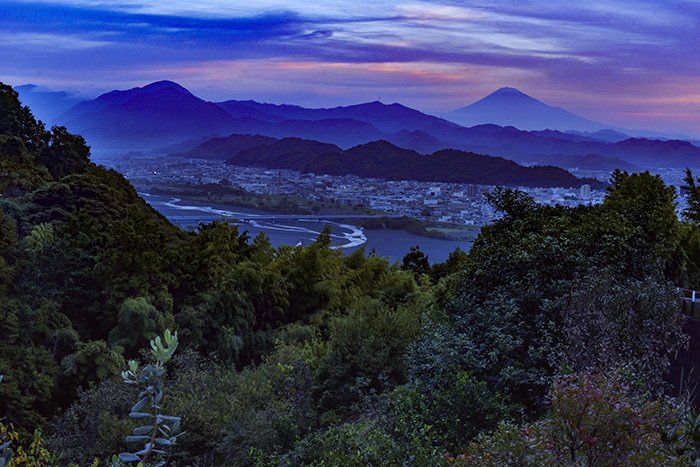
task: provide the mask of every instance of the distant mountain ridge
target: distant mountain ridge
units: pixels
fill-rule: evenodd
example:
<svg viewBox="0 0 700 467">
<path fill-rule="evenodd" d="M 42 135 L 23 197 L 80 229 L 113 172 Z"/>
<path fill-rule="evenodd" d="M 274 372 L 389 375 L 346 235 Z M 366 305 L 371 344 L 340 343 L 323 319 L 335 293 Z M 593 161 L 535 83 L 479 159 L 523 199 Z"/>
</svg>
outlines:
<svg viewBox="0 0 700 467">
<path fill-rule="evenodd" d="M 488 124 L 464 127 L 401 105 L 376 102 L 324 109 L 311 109 L 290 105 L 265 104 L 252 101 L 229 100 L 217 104 L 200 99 L 178 84 L 170 81 L 160 81 L 143 87 L 106 93 L 93 100 L 80 103 L 66 112 L 60 119 L 71 131 L 83 134 L 94 147 L 140 150 L 170 146 L 174 147 L 184 140 L 200 141 L 205 137 L 223 137 L 233 134 L 261 135 L 274 138 L 296 137 L 330 143 L 346 149 L 376 140 L 385 140 L 404 148 L 426 153 L 449 149 L 506 157 L 517 162 L 531 164 L 547 159 L 553 165 L 564 167 L 557 156 L 565 157 L 567 165 L 593 153 L 599 157 L 586 159 L 585 164 L 592 169 L 604 170 L 617 159 L 638 167 L 700 167 L 700 148 L 683 141 L 667 141 L 632 138 L 623 139 L 626 135 L 608 130 L 598 130 L 591 132 L 565 132 L 557 130 L 524 131 L 511 126 Z M 530 102 L 532 98 L 516 93 L 517 98 Z M 500 95 L 512 95 L 515 90 L 501 91 Z"/>
<path fill-rule="evenodd" d="M 90 140 L 106 145 L 124 142 L 125 147 L 132 148 L 148 147 L 153 145 L 175 143 L 180 140 L 206 134 L 231 131 L 234 127 L 232 117 L 218 106 L 200 99 L 178 84 L 168 81 L 161 81 L 139 88 L 135 88 L 125 91 L 114 91 L 104 94 L 93 100 L 79 103 L 62 115 L 61 119 L 70 130 L 83 134 Z"/>
<path fill-rule="evenodd" d="M 17 91 L 22 104 L 30 107 L 35 117 L 49 124 L 53 124 L 56 118 L 63 113 L 83 100 L 75 93 L 63 91 L 54 91 L 32 84 L 13 87 Z"/>
<path fill-rule="evenodd" d="M 274 143 L 278 139 L 271 137 L 259 135 L 239 134 L 234 134 L 227 137 L 215 137 L 198 145 L 181 155 L 188 157 L 194 157 L 208 159 L 220 159 L 227 160 L 242 151 L 248 149 L 255 147 Z"/>
<path fill-rule="evenodd" d="M 276 169 L 288 169 L 328 175 L 353 175 L 370 178 L 382 178 L 388 180 L 410 180 L 430 182 L 444 182 L 543 187 L 577 187 L 588 183 L 594 188 L 602 188 L 606 184 L 590 179 L 579 179 L 562 169 L 555 167 L 523 167 L 510 160 L 455 150 L 442 150 L 429 155 L 423 155 L 411 150 L 398 147 L 387 141 L 380 140 L 356 146 L 345 151 L 335 145 L 296 138 L 285 138 L 274 142 L 240 151 L 229 160 L 228 164 Z"/>
<path fill-rule="evenodd" d="M 397 103 L 391 104 L 384 104 L 378 101 L 348 106 L 315 109 L 285 104 L 281 105 L 244 101 L 229 100 L 217 104 L 233 115 L 244 114 L 261 118 L 272 118 L 276 121 L 291 120 L 298 120 L 315 121 L 331 119 L 349 119 L 369 123 L 379 130 L 388 133 L 418 130 L 432 124 L 442 124 L 454 127 L 459 126 L 444 119 L 426 114 Z"/>
<path fill-rule="evenodd" d="M 526 94 L 515 88 L 503 87 L 474 103 L 456 110 L 449 114 L 450 119 L 466 127 L 489 123 L 505 126 L 513 126 L 523 130 L 544 130 L 549 129 L 572 130 L 593 132 L 610 128 L 610 125 L 606 125 L 583 118 L 562 108 L 550 106 Z"/>
</svg>

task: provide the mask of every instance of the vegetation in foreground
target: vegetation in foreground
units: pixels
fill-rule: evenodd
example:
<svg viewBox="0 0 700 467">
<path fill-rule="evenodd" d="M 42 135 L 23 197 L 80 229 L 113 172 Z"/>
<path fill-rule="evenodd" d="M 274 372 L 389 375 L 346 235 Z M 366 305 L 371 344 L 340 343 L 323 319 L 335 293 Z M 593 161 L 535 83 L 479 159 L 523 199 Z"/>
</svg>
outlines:
<svg viewBox="0 0 700 467">
<path fill-rule="evenodd" d="M 90 163 L 86 142 L 61 128 L 45 129 L 18 100 L 11 88 L 2 85 L 0 92 L 0 369 L 0 462 L 11 465 L 116 465 L 143 455 L 134 450 L 149 427 L 138 414 L 146 405 L 168 416 L 169 430 L 180 430 L 172 454 L 159 460 L 174 465 L 693 465 L 699 460 L 699 418 L 685 397 L 671 397 L 664 379 L 678 349 L 687 344 L 676 286 L 700 287 L 700 193 L 689 173 L 690 207 L 682 223 L 674 213 L 675 190 L 648 173 L 615 173 L 603 205 L 572 208 L 539 206 L 523 193 L 498 189 L 490 200 L 505 217 L 482 230 L 469 254 L 457 251 L 444 263 L 430 266 L 418 250 L 411 251 L 401 266 L 359 251 L 347 256 L 331 249 L 328 231 L 309 246 L 272 248 L 264 235 L 253 239 L 224 222 L 202 225 L 197 232 L 181 232 L 147 205 L 119 174 Z M 177 351 L 158 366 L 158 354 L 143 353 L 166 329 L 177 330 Z M 163 345 L 162 353 L 174 349 L 171 336 Z"/>
</svg>

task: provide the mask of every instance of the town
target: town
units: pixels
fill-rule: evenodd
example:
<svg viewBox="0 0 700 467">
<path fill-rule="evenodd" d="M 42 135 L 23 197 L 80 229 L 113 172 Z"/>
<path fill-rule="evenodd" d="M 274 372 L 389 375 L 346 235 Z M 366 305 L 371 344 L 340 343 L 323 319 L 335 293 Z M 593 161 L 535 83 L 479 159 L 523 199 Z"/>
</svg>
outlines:
<svg viewBox="0 0 700 467">
<path fill-rule="evenodd" d="M 216 184 L 239 187 L 253 194 L 281 196 L 327 202 L 345 206 L 357 206 L 387 213 L 425 220 L 444 222 L 463 225 L 485 225 L 499 217 L 484 195 L 493 190 L 495 186 L 485 185 L 409 181 L 392 181 L 356 177 L 351 175 L 341 176 L 322 175 L 281 169 L 277 170 L 236 166 L 230 165 L 218 160 L 183 158 L 171 156 L 133 156 L 112 159 L 103 163 L 123 173 L 135 186 L 146 186 L 156 184 Z M 592 189 L 588 184 L 578 188 L 549 188 L 513 187 L 530 194 L 539 204 L 571 206 L 582 204 L 597 204 L 603 201 L 605 191 Z"/>
</svg>

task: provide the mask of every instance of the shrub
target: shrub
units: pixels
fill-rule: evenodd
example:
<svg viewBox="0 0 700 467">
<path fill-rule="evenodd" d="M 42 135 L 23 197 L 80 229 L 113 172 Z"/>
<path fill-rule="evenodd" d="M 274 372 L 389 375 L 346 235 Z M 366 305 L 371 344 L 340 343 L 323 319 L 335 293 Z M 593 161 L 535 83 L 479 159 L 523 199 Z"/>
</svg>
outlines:
<svg viewBox="0 0 700 467">
<path fill-rule="evenodd" d="M 465 454 L 452 460 L 455 465 L 578 465 L 582 466 L 615 465 L 677 465 L 683 461 L 668 441 L 667 434 L 674 429 L 679 413 L 677 407 L 667 399 L 652 399 L 638 389 L 639 382 L 626 366 L 608 372 L 584 371 L 559 377 L 555 381 L 549 393 L 550 407 L 545 417 L 539 422 L 519 427 L 509 424 L 501 424 L 493 434 L 480 436 L 467 450 Z"/>
</svg>

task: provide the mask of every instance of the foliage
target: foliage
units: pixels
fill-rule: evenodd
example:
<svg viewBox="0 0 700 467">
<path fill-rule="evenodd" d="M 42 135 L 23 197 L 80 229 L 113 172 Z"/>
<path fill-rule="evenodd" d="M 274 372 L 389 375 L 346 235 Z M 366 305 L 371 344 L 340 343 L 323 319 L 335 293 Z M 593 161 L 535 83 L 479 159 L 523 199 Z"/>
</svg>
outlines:
<svg viewBox="0 0 700 467">
<path fill-rule="evenodd" d="M 671 452 L 676 455 L 685 459 L 686 464 L 695 466 L 700 465 L 700 415 L 697 410 L 685 401 L 679 407 L 679 414 L 675 426 L 663 436 L 663 441 L 672 447 Z"/>
<path fill-rule="evenodd" d="M 493 434 L 480 436 L 469 448 L 466 453 L 452 460 L 455 465 L 643 465 L 678 465 L 683 459 L 673 453 L 673 446 L 665 443 L 666 433 L 672 429 L 678 414 L 676 407 L 665 399 L 655 400 L 647 397 L 635 388 L 637 383 L 625 367 L 606 372 L 585 371 L 556 378 L 549 394 L 550 409 L 542 421 L 520 427 L 504 423 Z"/>
<path fill-rule="evenodd" d="M 469 255 L 458 247 L 448 255 L 448 258 L 443 262 L 434 264 L 429 271 L 434 282 L 438 282 L 440 279 L 447 278 L 466 269 L 468 262 Z"/>
<path fill-rule="evenodd" d="M 317 341 L 312 340 L 301 347 L 280 343 L 275 351 L 258 367 L 245 370 L 232 380 L 235 385 L 231 390 L 235 396 L 228 408 L 230 418 L 226 426 L 225 435 L 218 449 L 228 464 L 246 464 L 251 462 L 251 447 L 269 457 L 291 449 L 296 440 L 305 436 L 314 425 L 316 412 L 312 395 L 312 373 L 321 350 Z"/>
<path fill-rule="evenodd" d="M 277 465 L 342 466 L 417 465 L 441 465 L 441 456 L 429 451 L 418 455 L 407 455 L 400 445 L 396 444 L 390 435 L 374 422 L 364 419 L 355 422 L 334 426 L 314 434 L 298 443 L 293 451 L 284 456 L 273 458 L 272 462 L 258 462 L 264 465 Z"/>
<path fill-rule="evenodd" d="M 523 192 L 502 187 L 496 187 L 492 193 L 485 194 L 487 200 L 497 212 L 501 212 L 510 220 L 520 219 L 532 211 L 535 206 L 535 201 L 531 196 Z"/>
<path fill-rule="evenodd" d="M 488 198 L 504 216 L 483 229 L 469 252 L 454 251 L 444 263 L 431 265 L 417 247 L 409 251 L 403 267 L 359 249 L 349 255 L 332 248 L 329 227 L 311 245 L 273 248 L 264 234 L 253 239 L 232 222 L 202 224 L 196 232 L 182 232 L 148 206 L 120 174 L 91 163 L 86 142 L 62 128 L 45 129 L 18 100 L 12 88 L 0 84 L 0 374 L 0 418 L 15 427 L 26 454 L 36 428 L 46 428 L 46 445 L 66 464 L 119 464 L 112 454 L 130 449 L 125 440 L 139 442 L 143 449 L 122 459 L 154 464 L 165 460 L 160 444 L 177 443 L 178 463 L 191 465 L 441 465 L 448 462 L 488 465 L 653 464 L 695 461 L 698 457 L 698 418 L 687 406 L 661 396 L 662 379 L 684 339 L 675 288 L 700 283 L 700 229 L 689 212 L 684 223 L 675 216 L 675 191 L 650 173 L 615 172 L 603 204 L 570 208 L 537 205 L 528 195 L 512 189 L 496 189 Z M 152 340 L 151 362 L 143 366 L 130 361 L 124 387 L 114 376 Z M 176 338 L 156 338 L 167 329 L 176 329 L 183 348 L 173 357 Z M 180 435 L 170 432 L 180 420 L 188 431 Z"/>
<path fill-rule="evenodd" d="M 617 173 L 603 205 L 568 208 L 533 205 L 531 201 L 508 190 L 495 191 L 491 200 L 506 211 L 505 217 L 484 229 L 470 251 L 468 265 L 458 278 L 449 282 L 453 289 L 444 293 L 444 308 L 462 350 L 461 365 L 492 388 L 498 388 L 514 402 L 523 404 L 528 412 L 536 413 L 543 407 L 549 380 L 559 367 L 559 347 L 564 341 L 567 328 L 577 318 L 573 315 L 565 325 L 564 321 L 571 294 L 593 270 L 599 276 L 642 281 L 649 277 L 663 277 L 674 270 L 668 266 L 674 263 L 678 246 L 678 222 L 675 216 L 673 189 L 666 188 L 660 178 L 646 173 L 636 174 Z M 647 332 L 662 341 L 680 335 L 682 322 L 677 318 L 663 324 L 655 319 L 648 322 L 649 327 L 626 327 L 631 333 L 626 342 L 634 342 Z M 673 299 L 664 294 L 638 311 L 645 317 L 649 307 L 671 314 Z M 676 342 L 671 348 L 664 347 L 658 358 L 663 362 L 674 355 Z M 654 379 L 666 369 L 654 367 Z M 624 354 L 621 359 L 646 357 Z M 662 285 L 654 289 L 660 292 L 667 289 Z"/>
<path fill-rule="evenodd" d="M 417 245 L 410 248 L 410 251 L 402 258 L 402 269 L 412 272 L 418 280 L 424 274 L 429 274 L 431 270 L 430 264 L 428 260 L 428 256 L 419 249 L 421 248 Z"/>
<path fill-rule="evenodd" d="M 109 333 L 109 341 L 112 346 L 118 345 L 124 348 L 129 354 L 133 355 L 138 349 L 143 347 L 171 324 L 165 321 L 173 320 L 160 312 L 144 297 L 126 299 L 119 308 L 117 326 Z"/>
<path fill-rule="evenodd" d="M 406 348 L 418 334 L 420 327 L 420 318 L 415 310 L 403 307 L 394 312 L 385 310 L 375 304 L 370 304 L 348 315 L 333 320 L 326 353 L 319 363 L 317 392 L 321 411 L 331 411 L 336 415 L 346 415 L 361 398 L 371 392 L 385 392 L 406 381 L 405 367 L 402 357 Z"/>
<path fill-rule="evenodd" d="M 48 247 L 55 242 L 55 233 L 51 224 L 42 223 L 33 227 L 30 233 L 24 240 L 28 250 L 39 255 L 43 253 Z"/>
<path fill-rule="evenodd" d="M 681 307 L 677 289 L 672 284 L 649 277 L 640 280 L 615 278 L 605 273 L 597 273 L 583 278 L 575 285 L 563 314 L 563 359 L 568 366 L 576 370 L 594 367 L 610 368 L 625 364 L 629 365 L 637 375 L 644 378 L 648 389 L 661 394 L 665 385 L 663 378 L 668 371 L 677 351 L 687 344 L 687 336 L 683 335 L 682 328 L 685 319 L 679 311 Z"/>
<path fill-rule="evenodd" d="M 697 186 L 696 179 L 691 171 L 688 167 L 685 172 L 684 185 L 682 188 L 686 193 L 686 198 L 688 203 L 688 207 L 683 212 L 685 219 L 694 224 L 700 224 L 700 187 Z"/>
<path fill-rule="evenodd" d="M 21 443 L 19 434 L 14 428 L 12 424 L 8 426 L 0 422 L 0 467 L 24 466 L 35 467 L 51 466 L 58 465 L 56 456 L 44 447 L 44 442 L 41 430 L 36 430 L 27 444 Z"/>
<path fill-rule="evenodd" d="M 430 389 L 417 383 L 400 387 L 390 395 L 388 410 L 388 419 L 393 433 L 403 438 L 404 444 L 409 448 L 416 444 L 416 439 L 420 436 L 426 437 L 425 431 L 429 430 L 429 435 L 435 445 L 449 452 L 458 452 L 466 447 L 466 443 L 480 433 L 494 428 L 498 422 L 508 417 L 510 408 L 497 393 L 492 392 L 485 383 L 477 380 L 471 375 L 462 371 L 450 375 L 438 386 Z"/>
<path fill-rule="evenodd" d="M 126 387 L 116 377 L 99 383 L 88 389 L 79 389 L 75 402 L 62 413 L 53 419 L 47 430 L 48 435 L 46 439 L 47 446 L 53 451 L 61 454 L 61 461 L 82 466 L 87 465 L 95 458 L 108 460 L 112 455 L 128 448 L 124 440 L 130 433 L 133 428 L 134 423 L 127 419 L 130 408 L 139 392 L 136 387 Z"/>
<path fill-rule="evenodd" d="M 121 349 L 109 347 L 104 341 L 92 341 L 85 343 L 78 343 L 75 352 L 65 357 L 61 362 L 61 381 L 71 387 L 86 387 L 92 382 L 97 382 L 105 380 L 111 377 L 116 373 L 124 366 L 124 360 L 121 354 Z"/>
</svg>

